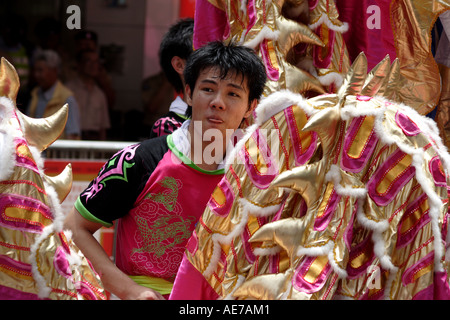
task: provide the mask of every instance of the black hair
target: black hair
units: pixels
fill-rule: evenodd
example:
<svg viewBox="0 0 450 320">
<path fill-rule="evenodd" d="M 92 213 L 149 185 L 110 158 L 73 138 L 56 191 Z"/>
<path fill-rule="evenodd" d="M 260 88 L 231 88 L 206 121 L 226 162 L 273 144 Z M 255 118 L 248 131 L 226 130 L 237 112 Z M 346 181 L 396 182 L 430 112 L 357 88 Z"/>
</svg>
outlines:
<svg viewBox="0 0 450 320">
<path fill-rule="evenodd" d="M 187 59 L 193 51 L 193 40 L 194 20 L 191 18 L 187 18 L 179 21 L 177 23 L 170 27 L 169 31 L 165 34 L 161 42 L 159 50 L 159 55 L 160 65 L 165 75 L 174 88 L 177 93 L 182 93 L 184 89 L 183 84 L 179 75 L 173 68 L 171 62 L 173 57 L 177 56 L 183 59 Z"/>
<path fill-rule="evenodd" d="M 81 30 L 83 31 L 79 31 L 74 37 L 75 41 L 87 39 L 88 40 L 93 40 L 97 45 L 98 41 L 98 36 L 96 32 L 88 30 Z"/>
<path fill-rule="evenodd" d="M 190 85 L 191 93 L 194 91 L 195 85 L 200 73 L 204 70 L 211 67 L 217 67 L 220 71 L 220 76 L 222 80 L 230 74 L 241 75 L 243 79 L 246 78 L 249 91 L 249 105 L 254 99 L 259 100 L 263 92 L 267 78 L 264 66 L 260 58 L 256 55 L 255 51 L 247 47 L 235 45 L 231 43 L 227 45 L 219 41 L 211 42 L 195 51 L 188 59 L 185 67 L 184 74 L 186 85 Z M 186 115 L 191 117 L 191 107 L 189 107 Z"/>
</svg>

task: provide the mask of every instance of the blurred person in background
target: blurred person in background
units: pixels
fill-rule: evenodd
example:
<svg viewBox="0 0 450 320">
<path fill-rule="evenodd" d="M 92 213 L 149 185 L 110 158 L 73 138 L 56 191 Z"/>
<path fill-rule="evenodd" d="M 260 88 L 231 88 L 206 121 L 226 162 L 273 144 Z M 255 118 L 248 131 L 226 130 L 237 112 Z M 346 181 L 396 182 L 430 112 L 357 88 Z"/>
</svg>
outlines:
<svg viewBox="0 0 450 320">
<path fill-rule="evenodd" d="M 78 66 L 77 56 L 83 51 L 89 50 L 98 52 L 100 58 L 100 50 L 98 36 L 96 32 L 89 30 L 82 30 L 77 33 L 74 38 L 75 44 L 75 55 L 73 65 L 73 71 L 71 75 L 68 75 L 67 82 L 77 74 Z M 100 89 L 103 91 L 107 99 L 108 109 L 110 110 L 114 107 L 116 98 L 116 94 L 109 74 L 101 60 L 98 66 L 99 70 L 95 77 L 95 80 Z"/>
<path fill-rule="evenodd" d="M 33 76 L 37 85 L 31 92 L 31 97 L 26 114 L 32 117 L 37 118 L 47 117 L 53 114 L 66 104 L 68 104 L 69 108 L 68 118 L 64 133 L 60 138 L 77 140 L 80 139 L 80 122 L 79 107 L 72 91 L 67 88 L 59 79 L 61 63 L 59 56 L 55 51 L 49 50 L 39 50 L 35 52 L 33 59 Z"/>
<path fill-rule="evenodd" d="M 155 122 L 151 130 L 150 137 L 151 138 L 169 134 L 181 126 L 183 122 L 187 119 L 186 110 L 187 112 L 187 105 L 185 101 L 185 83 L 183 74 L 187 59 L 193 51 L 193 41 L 192 43 L 194 24 L 194 20 L 190 18 L 186 18 L 181 20 L 172 26 L 166 34 L 163 39 L 160 46 L 159 53 L 160 64 L 165 76 L 173 87 L 177 95 L 175 99 L 171 104 L 167 113 Z M 155 108 L 159 108 L 156 104 Z"/>
<path fill-rule="evenodd" d="M 75 96 L 80 108 L 81 132 L 83 140 L 107 140 L 107 131 L 110 127 L 110 122 L 107 99 L 104 93 L 97 84 L 96 79 L 100 71 L 100 63 L 97 51 L 90 49 L 86 49 L 77 53 L 77 75 L 70 80 L 66 82 L 67 87 L 74 92 Z"/>
</svg>

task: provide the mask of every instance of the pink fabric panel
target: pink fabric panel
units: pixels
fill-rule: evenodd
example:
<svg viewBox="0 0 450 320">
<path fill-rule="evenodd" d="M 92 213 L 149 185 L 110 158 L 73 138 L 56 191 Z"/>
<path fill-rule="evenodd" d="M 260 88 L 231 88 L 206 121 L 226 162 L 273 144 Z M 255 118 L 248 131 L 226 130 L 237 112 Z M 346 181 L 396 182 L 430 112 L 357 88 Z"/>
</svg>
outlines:
<svg viewBox="0 0 450 320">
<path fill-rule="evenodd" d="M 339 12 L 339 20 L 349 24 L 349 30 L 343 34 L 344 39 L 352 62 L 360 52 L 364 52 L 367 57 L 369 71 L 389 53 L 392 62 L 396 57 L 392 28 L 390 22 L 390 6 L 391 0 L 339 0 L 335 2 Z M 367 22 L 372 16 L 374 19 L 376 13 L 369 8 L 372 4 L 380 9 L 379 22 L 380 20 L 380 28 L 368 29 Z"/>
<path fill-rule="evenodd" d="M 439 271 L 434 273 L 434 280 L 435 284 L 434 289 L 434 300 L 450 300 L 450 289 L 449 285 L 447 281 L 448 277 L 446 272 L 444 271 Z"/>
<path fill-rule="evenodd" d="M 373 130 L 369 138 L 365 142 L 365 146 L 361 154 L 357 158 L 350 156 L 348 152 L 354 141 L 364 121 L 365 117 L 359 117 L 353 119 L 349 128 L 346 135 L 344 142 L 344 151 L 341 160 L 341 165 L 343 169 L 347 171 L 356 173 L 361 171 L 367 164 L 379 140 Z"/>
<path fill-rule="evenodd" d="M 220 204 L 216 202 L 214 197 L 212 196 L 209 201 L 208 203 L 208 207 L 209 207 L 211 211 L 219 216 L 224 217 L 228 216 L 229 212 L 230 212 L 235 199 L 235 195 L 234 194 L 231 186 L 226 177 L 224 177 L 219 183 L 217 186 L 222 191 L 225 196 L 226 199 L 224 204 Z"/>
<path fill-rule="evenodd" d="M 325 212 L 320 217 L 316 217 L 314 224 L 314 230 L 318 231 L 322 231 L 326 229 L 327 228 L 329 223 L 333 217 L 337 207 L 341 198 L 333 188 L 332 194 L 329 199 L 326 206 Z"/>
<path fill-rule="evenodd" d="M 206 0 L 196 0 L 195 19 L 193 42 L 194 49 L 197 49 L 212 41 L 222 41 L 226 37 L 229 32 L 229 27 L 227 18 L 225 12 L 215 7 Z"/>
<path fill-rule="evenodd" d="M 396 122 L 399 127 L 401 128 L 405 135 L 410 136 L 414 136 L 418 135 L 421 131 L 420 129 L 407 115 L 400 111 L 397 111 L 395 117 Z"/>
<path fill-rule="evenodd" d="M 174 284 L 169 300 L 217 300 L 219 297 L 200 272 L 187 260 L 186 256 L 184 256 L 182 261 L 176 278 Z"/>
<path fill-rule="evenodd" d="M 28 293 L 21 291 L 8 287 L 0 285 L 0 299 L 3 300 L 40 300 L 38 296 L 36 294 Z"/>
<path fill-rule="evenodd" d="M 314 262 L 317 257 L 312 256 L 310 257 L 306 257 L 304 260 L 296 270 L 294 274 L 292 281 L 294 288 L 298 291 L 306 293 L 311 294 L 318 291 L 322 289 L 325 284 L 328 277 L 332 270 L 330 265 L 328 262 L 314 282 L 312 283 L 306 280 L 304 276 L 305 276 L 311 266 Z"/>
</svg>

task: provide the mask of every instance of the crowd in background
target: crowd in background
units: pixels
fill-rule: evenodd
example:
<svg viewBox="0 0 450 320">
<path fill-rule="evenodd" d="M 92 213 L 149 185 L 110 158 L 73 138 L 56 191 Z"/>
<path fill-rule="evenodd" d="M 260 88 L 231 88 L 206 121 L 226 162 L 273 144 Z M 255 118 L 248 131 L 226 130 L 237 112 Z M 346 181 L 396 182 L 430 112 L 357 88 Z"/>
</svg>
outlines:
<svg viewBox="0 0 450 320">
<path fill-rule="evenodd" d="M 19 110 L 30 116 L 38 118 L 50 115 L 67 103 L 69 107 L 69 115 L 65 131 L 61 138 L 66 139 L 97 140 L 113 140 L 136 141 L 148 138 L 153 124 L 162 113 L 167 111 L 168 106 L 174 97 L 173 89 L 161 73 L 143 80 L 142 85 L 142 110 L 130 111 L 124 114 L 115 110 L 116 93 L 110 76 L 101 57 L 98 35 L 95 31 L 82 29 L 74 34 L 73 39 L 65 39 L 73 42 L 70 50 L 61 43 L 61 22 L 52 18 L 45 18 L 38 22 L 33 30 L 35 42 L 30 41 L 25 30 L 26 22 L 18 15 L 9 15 L 0 20 L 0 56 L 5 57 L 16 68 L 20 81 L 20 88 L 16 103 Z"/>
</svg>

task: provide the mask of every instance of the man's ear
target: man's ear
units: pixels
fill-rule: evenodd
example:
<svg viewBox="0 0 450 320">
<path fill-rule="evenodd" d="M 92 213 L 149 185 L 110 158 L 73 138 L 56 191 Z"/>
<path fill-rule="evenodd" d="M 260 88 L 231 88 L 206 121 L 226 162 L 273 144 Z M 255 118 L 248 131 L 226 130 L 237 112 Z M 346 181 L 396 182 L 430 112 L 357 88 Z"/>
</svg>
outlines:
<svg viewBox="0 0 450 320">
<path fill-rule="evenodd" d="M 248 118 L 252 113 L 254 111 L 258 104 L 258 100 L 256 99 L 255 99 L 250 103 L 249 108 L 245 114 L 244 113 L 244 118 Z"/>
<path fill-rule="evenodd" d="M 192 94 L 190 86 L 187 83 L 185 86 L 185 92 L 186 96 L 185 94 L 186 103 L 190 106 L 192 106 Z"/>
<path fill-rule="evenodd" d="M 183 74 L 186 63 L 186 60 L 181 58 L 177 56 L 174 56 L 171 60 L 171 62 L 172 66 L 177 73 L 181 75 Z"/>
</svg>

